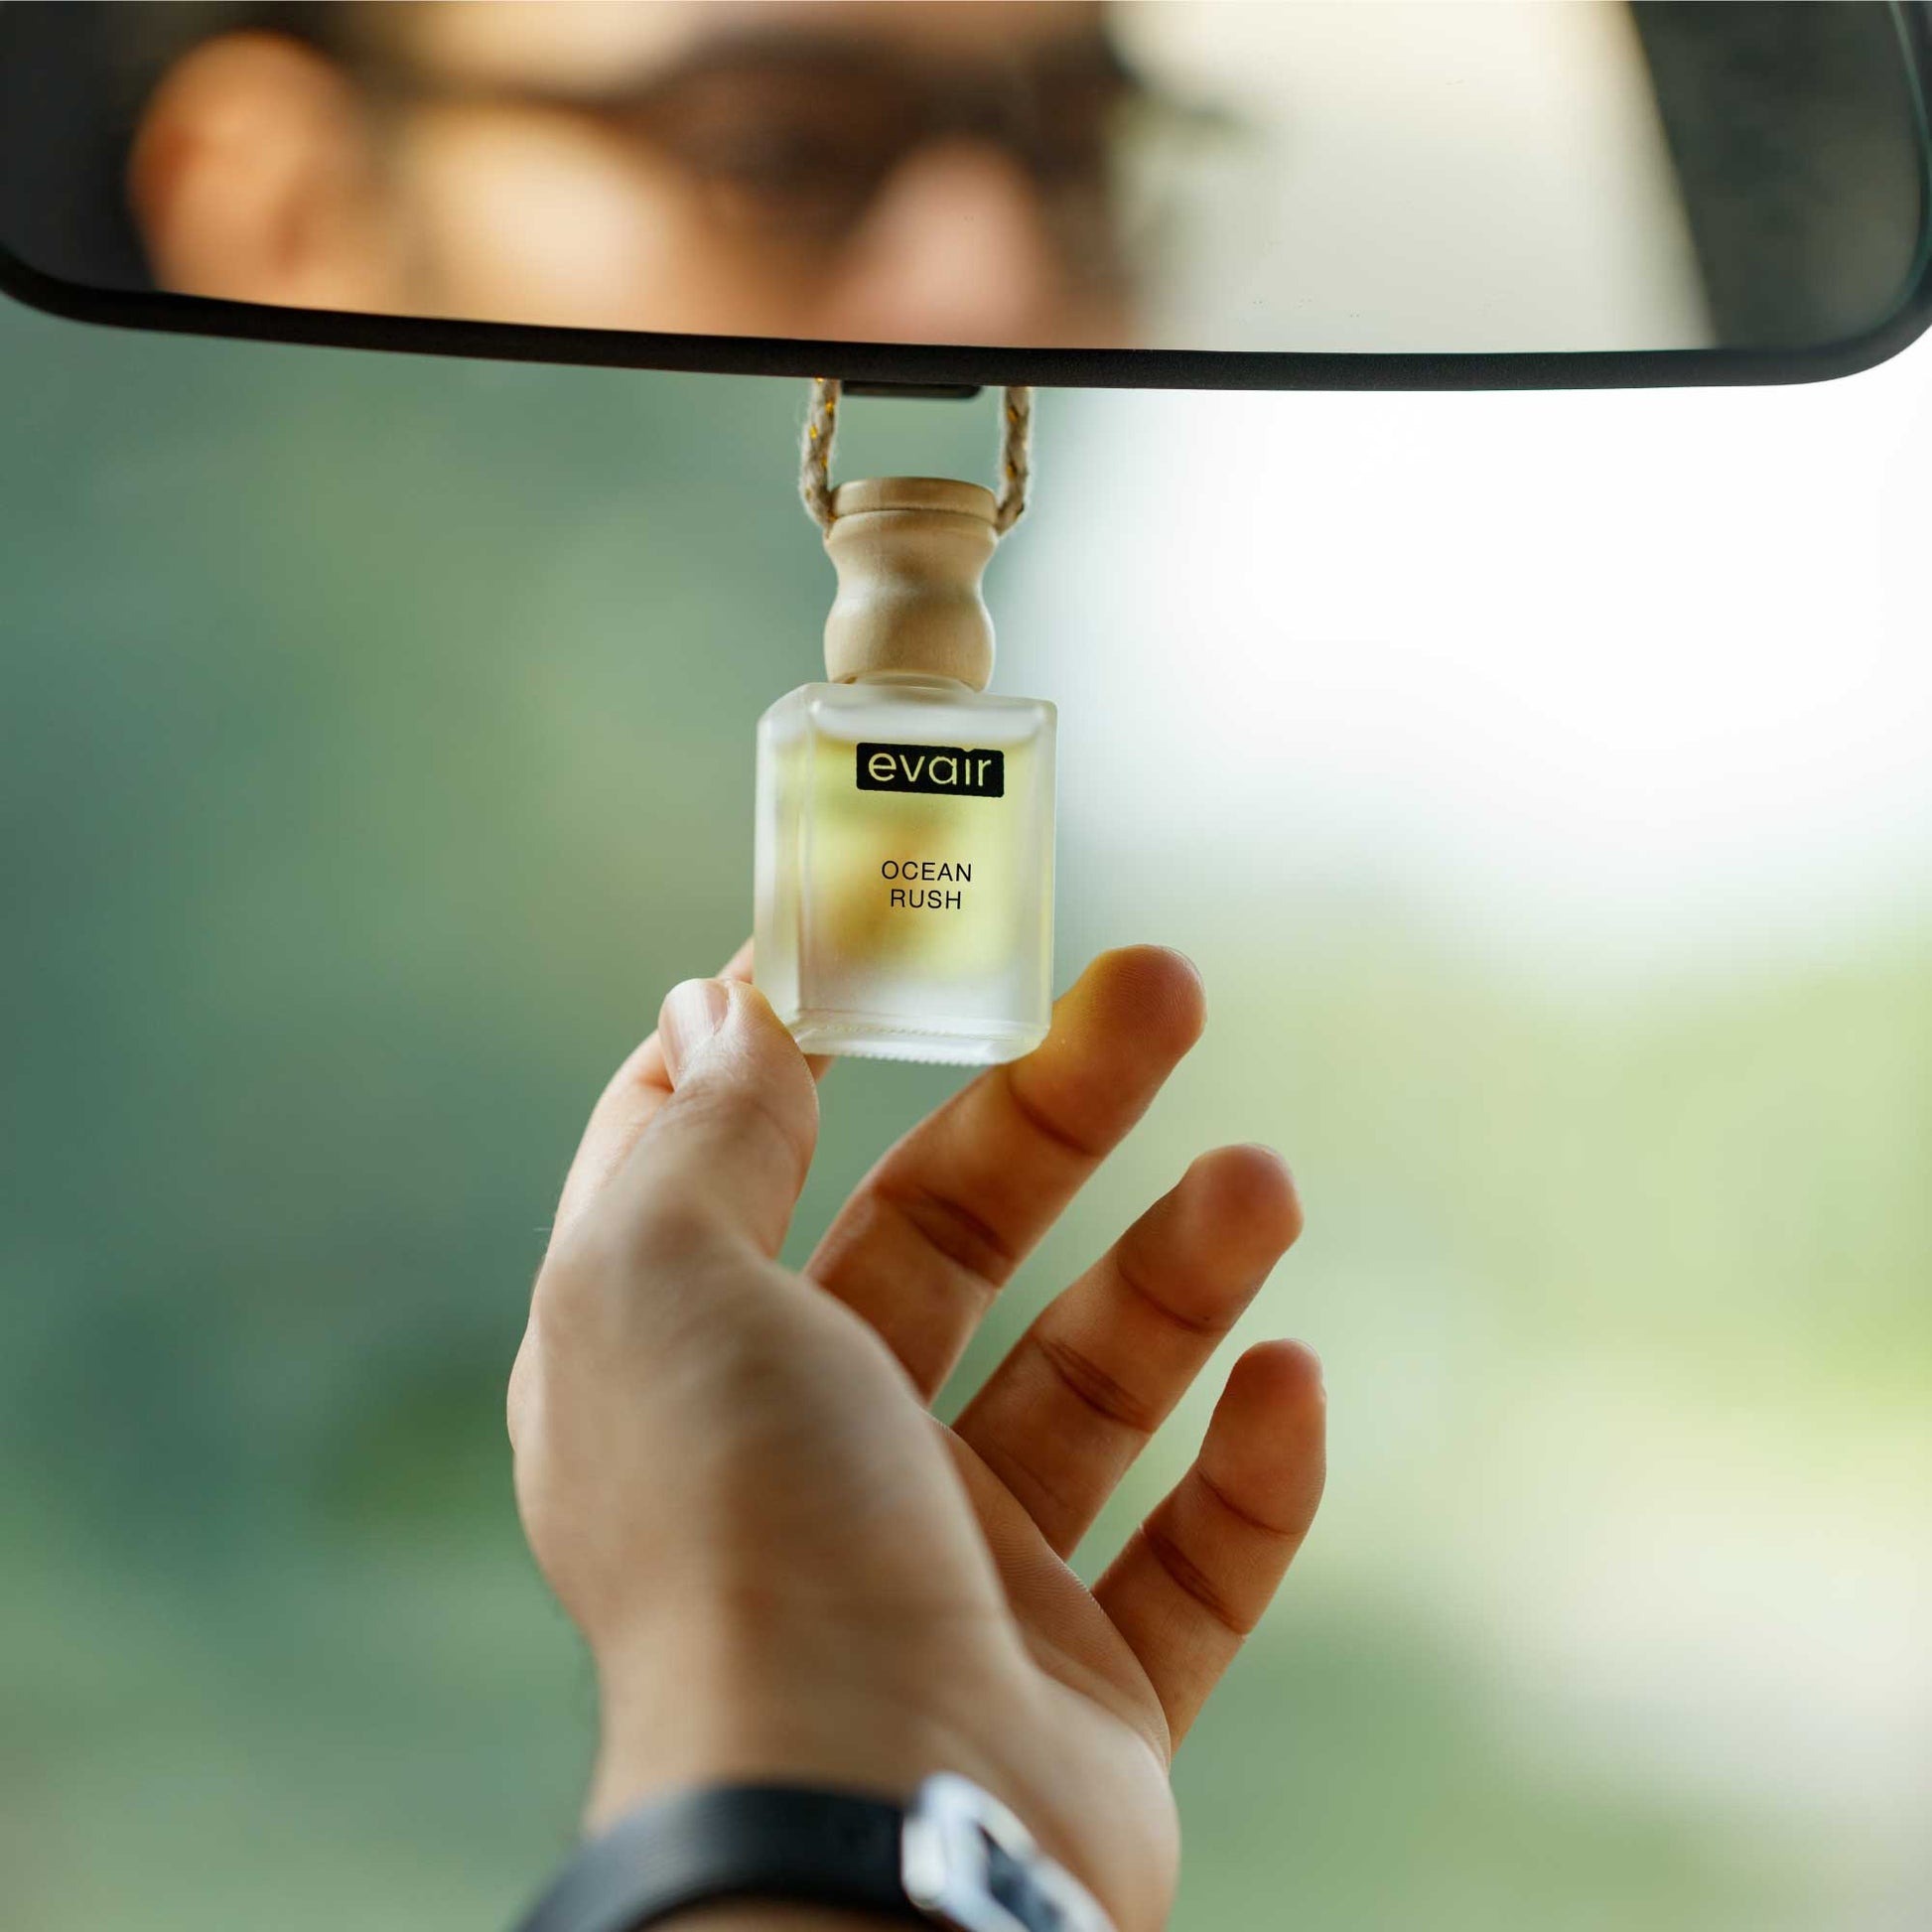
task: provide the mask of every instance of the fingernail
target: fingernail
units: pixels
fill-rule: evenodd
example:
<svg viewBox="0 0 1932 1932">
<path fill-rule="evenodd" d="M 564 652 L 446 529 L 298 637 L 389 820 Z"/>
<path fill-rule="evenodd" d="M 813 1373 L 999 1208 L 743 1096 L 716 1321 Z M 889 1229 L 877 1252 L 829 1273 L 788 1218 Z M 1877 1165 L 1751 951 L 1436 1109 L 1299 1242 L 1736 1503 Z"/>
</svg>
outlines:
<svg viewBox="0 0 1932 1932">
<path fill-rule="evenodd" d="M 730 999 L 728 988 L 721 981 L 697 979 L 677 984 L 666 998 L 660 1014 L 659 1033 L 664 1057 L 673 1085 L 682 1081 L 709 1040 L 717 1034 L 729 1011 Z"/>
</svg>

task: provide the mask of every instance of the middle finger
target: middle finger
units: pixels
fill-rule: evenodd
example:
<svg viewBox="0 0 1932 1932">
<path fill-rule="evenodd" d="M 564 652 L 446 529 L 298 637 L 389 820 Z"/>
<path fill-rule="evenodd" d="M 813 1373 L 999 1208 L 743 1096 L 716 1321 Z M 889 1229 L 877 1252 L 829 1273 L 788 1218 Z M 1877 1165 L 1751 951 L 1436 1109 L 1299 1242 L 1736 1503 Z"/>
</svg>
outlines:
<svg viewBox="0 0 1932 1932">
<path fill-rule="evenodd" d="M 1200 1157 L 1179 1183 L 1135 1223 L 1104 1259 L 1045 1308 L 955 1423 L 956 1432 L 1022 1502 L 1054 1552 L 1069 1557 L 1141 1449 L 1181 1397 L 1302 1228 L 1302 1213 L 1292 1180 L 1280 1158 L 1265 1148 L 1235 1145 Z"/>
</svg>

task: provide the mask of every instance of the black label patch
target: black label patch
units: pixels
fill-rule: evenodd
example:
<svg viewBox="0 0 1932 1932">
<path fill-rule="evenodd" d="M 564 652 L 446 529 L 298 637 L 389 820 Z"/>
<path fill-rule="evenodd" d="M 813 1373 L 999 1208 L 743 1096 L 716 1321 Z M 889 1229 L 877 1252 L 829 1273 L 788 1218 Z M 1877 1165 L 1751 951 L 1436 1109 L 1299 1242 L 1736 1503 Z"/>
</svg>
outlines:
<svg viewBox="0 0 1932 1932">
<path fill-rule="evenodd" d="M 1004 796 L 1004 752 L 941 746 L 860 743 L 857 748 L 856 770 L 858 789 L 999 798 Z"/>
</svg>

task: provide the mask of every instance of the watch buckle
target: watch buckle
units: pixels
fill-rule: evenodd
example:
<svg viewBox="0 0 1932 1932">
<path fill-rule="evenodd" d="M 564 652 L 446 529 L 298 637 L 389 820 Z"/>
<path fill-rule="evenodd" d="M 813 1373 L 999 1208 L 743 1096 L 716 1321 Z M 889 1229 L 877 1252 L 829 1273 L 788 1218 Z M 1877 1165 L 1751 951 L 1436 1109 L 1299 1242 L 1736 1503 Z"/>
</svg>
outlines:
<svg viewBox="0 0 1932 1932">
<path fill-rule="evenodd" d="M 1113 1932 L 1111 1921 L 1089 1891 L 1041 1851 L 1022 1822 L 1005 1806 L 962 1775 L 937 1772 L 922 1781 L 906 1811 L 901 1840 L 901 1880 L 906 1894 L 923 1913 L 957 1932 Z"/>
</svg>

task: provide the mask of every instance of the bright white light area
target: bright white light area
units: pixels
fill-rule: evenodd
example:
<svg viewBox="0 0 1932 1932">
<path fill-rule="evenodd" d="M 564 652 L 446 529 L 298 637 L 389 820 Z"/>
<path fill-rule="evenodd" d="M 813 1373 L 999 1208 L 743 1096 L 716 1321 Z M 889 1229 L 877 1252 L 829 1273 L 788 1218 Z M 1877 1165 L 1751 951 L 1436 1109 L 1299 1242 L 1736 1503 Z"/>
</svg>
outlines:
<svg viewBox="0 0 1932 1932">
<path fill-rule="evenodd" d="M 1232 111 L 1234 131 L 1206 148 L 1211 161 L 1174 227 L 1173 260 L 1155 293 L 1172 311 L 1156 323 L 1156 340 L 1229 347 L 1411 351 L 1696 347 L 1713 337 L 1643 49 L 1622 0 L 1498 5 L 1495 0 L 1307 0 L 1285 5 L 1188 3 L 1121 7 L 1114 16 L 1133 56 L 1191 99 Z"/>
<path fill-rule="evenodd" d="M 1850 380 L 1805 387 L 1504 395 L 1153 394 L 1118 403 L 1049 398 L 1042 416 L 1040 512 L 994 571 L 1009 688 L 1042 689 L 1063 704 L 1063 810 L 1068 832 L 1141 876 L 1163 868 L 1219 890 L 1304 876 L 1407 878 L 1416 892 L 1520 953 L 1552 941 L 1576 963 L 1662 965 L 1768 943 L 1830 947 L 1839 934 L 1921 914 L 1932 858 L 1932 641 L 1922 564 L 1931 523 L 1932 345 Z M 1055 416 L 1079 408 L 1093 419 L 1056 435 Z"/>
</svg>

